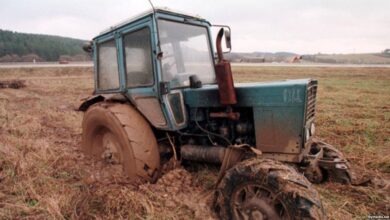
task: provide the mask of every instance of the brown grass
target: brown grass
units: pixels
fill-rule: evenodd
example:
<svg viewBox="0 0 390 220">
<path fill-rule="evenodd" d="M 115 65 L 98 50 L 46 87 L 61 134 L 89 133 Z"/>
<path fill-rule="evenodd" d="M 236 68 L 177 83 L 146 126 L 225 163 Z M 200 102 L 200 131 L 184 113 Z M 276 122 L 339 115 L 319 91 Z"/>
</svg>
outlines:
<svg viewBox="0 0 390 220">
<path fill-rule="evenodd" d="M 19 90 L 7 89 L 0 89 L 0 219 L 129 219 L 196 219 L 215 218 L 208 208 L 211 189 L 217 170 L 213 167 L 201 166 L 198 172 L 178 169 L 166 175 L 156 185 L 146 184 L 136 187 L 128 184 L 125 179 L 118 178 L 102 183 L 89 180 L 96 168 L 95 164 L 83 156 L 79 150 L 81 130 L 82 113 L 74 111 L 81 98 L 90 94 L 93 87 L 91 68 L 21 68 L 19 69 L 0 69 L 0 80 L 17 79 L 26 80 L 27 87 Z M 320 81 L 318 99 L 317 126 L 317 136 L 340 148 L 351 162 L 359 168 L 359 173 L 389 179 L 390 171 L 390 68 L 335 68 L 279 67 L 234 67 L 235 80 L 241 82 L 274 80 L 289 78 L 316 78 Z M 330 219 L 359 219 L 375 214 L 389 215 L 389 189 L 385 190 L 372 187 L 348 186 L 330 183 L 315 186 L 321 195 Z"/>
</svg>

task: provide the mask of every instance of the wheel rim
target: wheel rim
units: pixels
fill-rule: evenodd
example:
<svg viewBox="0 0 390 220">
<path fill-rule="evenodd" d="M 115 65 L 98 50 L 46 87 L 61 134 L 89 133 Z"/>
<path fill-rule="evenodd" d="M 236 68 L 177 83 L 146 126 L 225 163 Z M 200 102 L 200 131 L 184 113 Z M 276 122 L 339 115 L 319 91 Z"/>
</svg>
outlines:
<svg viewBox="0 0 390 220">
<path fill-rule="evenodd" d="M 121 149 L 117 139 L 115 137 L 111 132 L 106 132 L 103 134 L 102 141 L 102 146 L 103 151 L 101 155 L 101 158 L 106 162 L 112 164 L 121 164 L 122 162 L 122 155 L 120 149 Z"/>
<path fill-rule="evenodd" d="M 255 219 L 291 219 L 289 214 L 284 203 L 270 190 L 263 186 L 259 184 L 253 183 L 248 183 L 240 186 L 236 188 L 232 195 L 231 205 L 234 219 L 242 219 L 246 220 Z"/>
<path fill-rule="evenodd" d="M 92 146 L 91 151 L 86 153 L 88 153 L 93 155 L 97 157 L 96 158 L 100 159 L 104 162 L 111 165 L 123 165 L 123 154 L 121 146 L 118 139 L 110 130 L 105 127 L 98 127 L 94 132 L 91 138 L 93 138 Z"/>
</svg>

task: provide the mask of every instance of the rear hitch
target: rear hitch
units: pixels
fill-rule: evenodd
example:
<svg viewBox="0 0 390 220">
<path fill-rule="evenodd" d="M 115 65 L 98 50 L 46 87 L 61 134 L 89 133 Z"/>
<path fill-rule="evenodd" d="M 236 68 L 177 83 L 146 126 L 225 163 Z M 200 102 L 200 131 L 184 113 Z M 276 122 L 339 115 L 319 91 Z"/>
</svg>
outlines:
<svg viewBox="0 0 390 220">
<path fill-rule="evenodd" d="M 350 166 L 344 155 L 333 146 L 324 142 L 314 139 L 310 145 L 310 150 L 308 154 L 304 159 L 304 165 L 300 168 L 304 174 L 311 182 L 316 183 L 320 183 L 328 180 L 345 184 L 351 184 L 352 178 L 350 170 Z"/>
</svg>

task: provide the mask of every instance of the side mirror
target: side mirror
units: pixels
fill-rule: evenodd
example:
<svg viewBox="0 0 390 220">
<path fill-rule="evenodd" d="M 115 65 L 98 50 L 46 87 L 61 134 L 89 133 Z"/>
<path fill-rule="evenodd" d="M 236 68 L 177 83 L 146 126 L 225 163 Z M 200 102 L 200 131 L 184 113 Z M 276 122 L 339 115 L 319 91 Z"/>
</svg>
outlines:
<svg viewBox="0 0 390 220">
<path fill-rule="evenodd" d="M 85 43 L 82 48 L 83 48 L 83 49 L 86 53 L 91 54 L 93 49 L 92 46 L 92 41 Z"/>
<path fill-rule="evenodd" d="M 225 29 L 225 37 L 226 47 L 230 49 L 231 51 L 231 32 L 230 27 L 229 29 Z"/>
</svg>

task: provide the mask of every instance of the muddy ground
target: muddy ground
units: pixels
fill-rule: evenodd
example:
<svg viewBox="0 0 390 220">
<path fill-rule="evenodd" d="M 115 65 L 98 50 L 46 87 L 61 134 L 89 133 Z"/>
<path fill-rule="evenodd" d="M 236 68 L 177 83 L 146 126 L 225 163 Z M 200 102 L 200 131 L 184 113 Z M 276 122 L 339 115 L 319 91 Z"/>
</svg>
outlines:
<svg viewBox="0 0 390 220">
<path fill-rule="evenodd" d="M 92 93 L 93 84 L 91 68 L 36 68 L 0 69 L 0 80 L 21 79 L 25 81 L 26 87 L 18 89 L 0 88 L 0 219 L 172 219 L 214 219 L 215 215 L 210 209 L 213 183 L 218 172 L 217 167 L 200 165 L 174 169 L 166 174 L 155 184 L 145 184 L 134 186 L 124 177 L 95 178 L 101 174 L 100 164 L 83 156 L 79 149 L 81 137 L 81 127 L 82 113 L 75 111 L 80 99 Z M 382 187 L 369 183 L 365 186 L 347 186 L 334 183 L 327 183 L 315 186 L 320 193 L 329 219 L 366 219 L 368 215 L 390 215 L 390 189 L 386 181 L 390 179 L 390 68 L 382 68 L 257 67 L 234 67 L 234 80 L 242 82 L 314 77 L 320 80 L 318 98 L 317 121 L 317 136 L 322 139 L 338 147 L 358 170 L 358 175 L 383 180 Z"/>
</svg>

